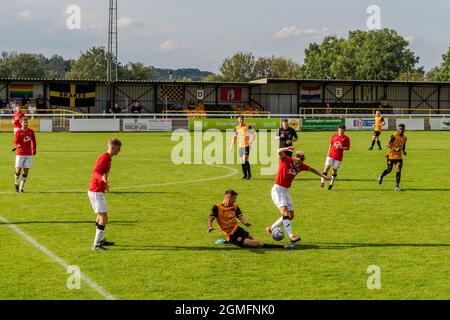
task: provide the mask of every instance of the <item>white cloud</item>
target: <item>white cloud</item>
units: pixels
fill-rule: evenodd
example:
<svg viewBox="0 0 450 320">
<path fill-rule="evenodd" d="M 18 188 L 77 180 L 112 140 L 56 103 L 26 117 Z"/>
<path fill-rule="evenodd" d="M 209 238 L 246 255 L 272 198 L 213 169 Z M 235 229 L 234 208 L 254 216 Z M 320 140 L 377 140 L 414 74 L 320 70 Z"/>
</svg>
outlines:
<svg viewBox="0 0 450 320">
<path fill-rule="evenodd" d="M 142 26 L 143 24 L 129 17 L 125 16 L 124 17 L 120 17 L 117 22 L 118 28 L 121 29 L 125 29 Z"/>
<path fill-rule="evenodd" d="M 411 35 L 408 35 L 403 37 L 409 44 L 411 44 L 415 41 L 415 37 Z"/>
<path fill-rule="evenodd" d="M 323 36 L 327 35 L 329 30 L 326 28 L 319 29 L 311 28 L 304 28 L 306 29 L 299 28 L 295 26 L 288 26 L 290 27 L 285 26 L 279 31 L 273 34 L 274 39 L 275 38 L 279 38 L 300 37 L 312 37 Z"/>
<path fill-rule="evenodd" d="M 32 15 L 31 11 L 27 10 L 23 11 L 22 11 L 17 14 L 19 17 L 27 19 L 32 17 Z"/>
<path fill-rule="evenodd" d="M 161 45 L 160 43 L 159 49 L 166 52 L 174 51 L 180 49 L 186 48 L 187 46 L 187 44 L 176 41 L 172 39 L 171 39 L 164 41 Z"/>
</svg>

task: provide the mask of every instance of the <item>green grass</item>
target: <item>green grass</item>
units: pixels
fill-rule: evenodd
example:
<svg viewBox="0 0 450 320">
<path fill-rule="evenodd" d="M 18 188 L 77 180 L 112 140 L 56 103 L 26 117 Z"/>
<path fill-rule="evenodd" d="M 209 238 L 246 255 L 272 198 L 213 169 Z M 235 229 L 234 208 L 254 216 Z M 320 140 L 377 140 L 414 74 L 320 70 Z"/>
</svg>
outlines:
<svg viewBox="0 0 450 320">
<path fill-rule="evenodd" d="M 112 193 L 107 195 L 110 217 L 106 237 L 118 243 L 107 252 L 94 252 L 90 250 L 95 230 L 93 213 L 86 193 L 92 167 L 111 134 L 38 133 L 38 149 L 24 194 L 13 193 L 13 171 L 14 155 L 11 151 L 12 134 L 0 134 L 1 159 L 0 166 L 0 215 L 11 221 L 69 264 L 79 266 L 81 271 L 119 299 L 445 299 L 450 296 L 450 218 L 449 214 L 450 170 L 450 132 L 408 132 L 408 155 L 405 159 L 401 193 L 393 191 L 395 174 L 387 176 L 382 186 L 377 185 L 377 177 L 385 167 L 385 151 L 367 151 L 371 133 L 367 132 L 349 132 L 352 142 L 352 150 L 346 153 L 335 187 L 331 192 L 319 189 L 319 178 L 310 173 L 301 173 L 294 182 L 291 192 L 296 210 L 294 229 L 304 240 L 297 251 L 251 250 L 213 244 L 221 235 L 217 230 L 208 235 L 206 222 L 212 205 L 221 200 L 224 190 L 231 187 L 239 192 L 238 203 L 252 225 L 249 230 L 255 238 L 274 243 L 263 229 L 279 216 L 269 194 L 275 177 L 260 175 L 257 166 L 253 166 L 254 180 L 242 182 L 239 164 L 226 167 L 202 165 L 173 165 L 170 160 L 172 143 L 169 134 L 116 134 L 124 141 L 121 154 L 114 158 L 110 177 Z M 69 273 L 5 225 L 0 223 L 0 299 L 102 299 L 101 295 L 82 282 L 81 290 L 70 290 L 65 287 Z M 306 152 L 308 163 L 321 171 L 325 157 L 330 133 L 301 133 L 298 147 Z M 368 290 L 366 286 L 368 265 L 378 265 L 381 269 L 381 290 Z M 232 173 L 234 168 L 240 172 L 227 178 L 200 182 L 194 180 L 218 177 Z M 381 139 L 386 141 L 388 134 L 384 133 Z"/>
</svg>

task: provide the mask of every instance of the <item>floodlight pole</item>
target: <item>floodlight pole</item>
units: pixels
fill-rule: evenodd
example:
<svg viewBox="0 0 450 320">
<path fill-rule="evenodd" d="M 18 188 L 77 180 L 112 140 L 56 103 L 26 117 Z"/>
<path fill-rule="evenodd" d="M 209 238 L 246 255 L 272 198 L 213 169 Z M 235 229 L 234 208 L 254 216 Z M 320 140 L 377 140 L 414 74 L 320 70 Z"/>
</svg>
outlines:
<svg viewBox="0 0 450 320">
<path fill-rule="evenodd" d="M 109 7 L 109 12 L 108 35 L 108 42 L 107 65 L 107 81 L 109 82 L 118 80 L 118 44 L 117 21 L 117 0 L 110 0 Z"/>
</svg>

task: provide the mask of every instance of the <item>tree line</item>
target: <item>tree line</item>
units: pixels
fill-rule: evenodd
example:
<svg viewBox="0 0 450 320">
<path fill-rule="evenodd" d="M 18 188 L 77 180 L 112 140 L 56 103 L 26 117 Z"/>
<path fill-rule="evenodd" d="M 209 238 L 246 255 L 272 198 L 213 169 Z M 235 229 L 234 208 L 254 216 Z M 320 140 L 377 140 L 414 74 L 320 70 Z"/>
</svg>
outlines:
<svg viewBox="0 0 450 320">
<path fill-rule="evenodd" d="M 167 79 L 217 81 L 247 81 L 261 78 L 314 79 L 394 80 L 407 81 L 450 81 L 450 45 L 447 52 L 442 55 L 442 63 L 428 71 L 419 65 L 419 57 L 410 49 L 408 41 L 394 30 L 387 29 L 364 31 L 358 30 L 350 31 L 347 38 L 339 38 L 335 36 L 325 36 L 321 43 L 310 43 L 304 53 L 304 60 L 302 65 L 293 59 L 281 56 L 257 57 L 252 52 L 240 51 L 224 59 L 217 74 L 192 68 L 171 70 L 147 66 L 140 62 L 130 62 L 125 65 L 117 63 L 119 78 L 125 80 L 163 80 Z M 106 79 L 106 69 L 107 53 L 104 47 L 93 47 L 84 52 L 75 60 L 66 60 L 57 54 L 48 59 L 42 55 L 28 54 L 2 53 L 0 60 L 0 77 L 23 78 Z"/>
</svg>

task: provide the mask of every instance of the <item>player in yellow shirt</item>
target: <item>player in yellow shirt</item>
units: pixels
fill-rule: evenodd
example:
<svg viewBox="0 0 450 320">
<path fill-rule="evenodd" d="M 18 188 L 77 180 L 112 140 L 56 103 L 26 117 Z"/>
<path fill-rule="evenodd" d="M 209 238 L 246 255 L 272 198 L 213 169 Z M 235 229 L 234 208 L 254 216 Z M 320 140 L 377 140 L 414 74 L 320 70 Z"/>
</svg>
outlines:
<svg viewBox="0 0 450 320">
<path fill-rule="evenodd" d="M 387 144 L 387 147 L 389 150 L 386 156 L 387 158 L 387 169 L 380 175 L 378 180 L 379 184 L 382 184 L 383 178 L 392 171 L 392 169 L 395 165 L 396 169 L 396 184 L 395 191 L 402 191 L 399 185 L 401 178 L 401 173 L 403 162 L 402 156 L 407 154 L 406 151 L 406 146 L 407 138 L 404 134 L 405 130 L 405 125 L 401 123 L 398 127 L 398 132 L 391 136 Z"/>
<path fill-rule="evenodd" d="M 248 159 L 252 142 L 255 140 L 256 136 L 255 130 L 249 125 L 244 122 L 244 117 L 240 115 L 239 120 L 239 124 L 235 127 L 233 136 L 230 148 L 230 152 L 233 152 L 233 147 L 237 140 L 239 141 L 239 156 L 242 168 L 243 174 L 244 174 L 243 179 L 251 180 L 251 176 L 252 178 L 250 165 Z"/>
<path fill-rule="evenodd" d="M 381 115 L 380 111 L 376 111 L 374 127 L 374 135 L 372 138 L 372 142 L 371 147 L 367 150 L 373 150 L 373 149 L 375 142 L 376 142 L 378 146 L 378 150 L 382 150 L 381 145 L 379 139 L 382 129 L 382 127 L 385 123 L 385 121 L 383 117 Z"/>
<path fill-rule="evenodd" d="M 251 227 L 251 222 L 247 221 L 242 212 L 236 203 L 236 199 L 238 194 L 235 190 L 230 189 L 225 191 L 224 197 L 223 201 L 213 206 L 208 221 L 208 233 L 214 230 L 213 223 L 216 218 L 217 222 L 222 232 L 225 236 L 227 241 L 228 242 L 240 247 L 257 248 L 281 248 L 293 250 L 296 244 L 284 245 L 265 244 L 255 239 L 244 229 L 238 225 L 237 219 L 239 219 L 244 226 Z"/>
</svg>

